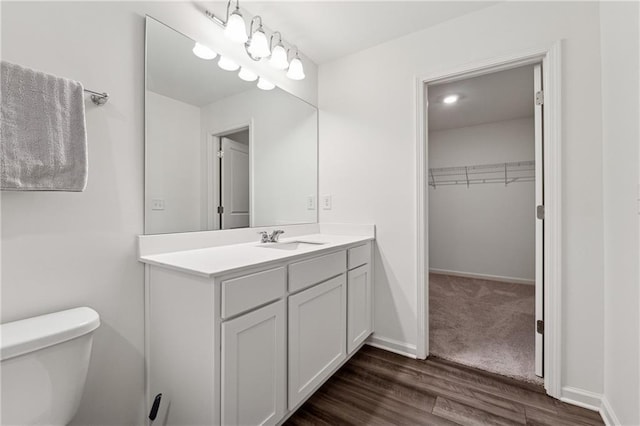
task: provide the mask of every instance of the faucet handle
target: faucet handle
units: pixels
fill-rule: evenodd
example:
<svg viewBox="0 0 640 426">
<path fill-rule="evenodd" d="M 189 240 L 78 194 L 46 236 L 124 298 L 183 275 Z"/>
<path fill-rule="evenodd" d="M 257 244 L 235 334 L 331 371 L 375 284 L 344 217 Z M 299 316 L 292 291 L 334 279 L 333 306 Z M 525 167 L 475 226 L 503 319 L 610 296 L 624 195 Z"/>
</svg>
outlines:
<svg viewBox="0 0 640 426">
<path fill-rule="evenodd" d="M 270 237 L 270 241 L 273 242 L 278 242 L 279 236 L 286 232 L 283 230 L 274 230 L 271 235 Z"/>
<path fill-rule="evenodd" d="M 259 231 L 261 232 L 257 232 L 260 236 L 261 234 L 261 243 L 266 243 L 270 242 L 271 238 L 268 233 L 267 231 Z"/>
</svg>

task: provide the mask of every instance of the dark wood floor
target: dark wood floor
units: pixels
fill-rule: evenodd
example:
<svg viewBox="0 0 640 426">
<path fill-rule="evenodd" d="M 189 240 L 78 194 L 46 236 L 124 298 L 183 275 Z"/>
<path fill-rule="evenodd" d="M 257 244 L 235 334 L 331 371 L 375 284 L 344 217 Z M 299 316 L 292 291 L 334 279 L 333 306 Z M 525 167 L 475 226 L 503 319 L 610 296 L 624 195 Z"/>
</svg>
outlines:
<svg viewBox="0 0 640 426">
<path fill-rule="evenodd" d="M 287 421 L 285 425 L 335 425 L 358 424 L 429 425 L 551 425 L 555 426 L 572 425 L 602 425 L 603 421 L 598 413 L 564 403 L 547 396 L 541 388 L 446 361 L 431 358 L 425 361 L 411 359 L 368 346 L 364 347 L 322 387 Z"/>
</svg>

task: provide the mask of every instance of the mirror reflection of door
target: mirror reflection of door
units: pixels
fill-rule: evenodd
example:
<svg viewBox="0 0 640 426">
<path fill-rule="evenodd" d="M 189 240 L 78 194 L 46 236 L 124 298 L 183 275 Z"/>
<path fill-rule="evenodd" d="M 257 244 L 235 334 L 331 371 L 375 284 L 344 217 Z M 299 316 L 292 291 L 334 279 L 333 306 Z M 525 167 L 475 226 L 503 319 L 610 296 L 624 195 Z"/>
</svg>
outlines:
<svg viewBox="0 0 640 426">
<path fill-rule="evenodd" d="M 220 229 L 244 228 L 250 226 L 250 219 L 249 154 L 249 145 L 244 143 L 242 135 L 236 137 L 229 135 L 220 139 L 219 163 L 220 177 L 220 202 L 218 212 L 220 216 Z"/>
</svg>

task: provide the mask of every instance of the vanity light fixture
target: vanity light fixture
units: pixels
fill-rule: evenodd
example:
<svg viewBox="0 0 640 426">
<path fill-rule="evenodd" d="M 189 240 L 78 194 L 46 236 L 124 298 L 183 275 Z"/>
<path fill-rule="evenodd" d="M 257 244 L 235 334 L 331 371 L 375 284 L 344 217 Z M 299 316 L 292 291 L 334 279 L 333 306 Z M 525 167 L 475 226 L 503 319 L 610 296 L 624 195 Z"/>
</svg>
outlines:
<svg viewBox="0 0 640 426">
<path fill-rule="evenodd" d="M 214 59 L 217 55 L 218 54 L 206 46 L 203 45 L 197 42 L 196 42 L 192 50 L 193 53 L 198 57 L 205 60 L 210 60 Z"/>
<path fill-rule="evenodd" d="M 289 68 L 287 72 L 287 77 L 293 80 L 303 80 L 305 77 L 303 65 L 299 57 L 299 53 L 296 47 L 296 52 L 294 57 L 289 64 Z"/>
<path fill-rule="evenodd" d="M 443 103 L 448 104 L 452 104 L 456 103 L 459 99 L 459 95 L 455 94 L 454 94 L 446 96 L 443 100 Z"/>
<path fill-rule="evenodd" d="M 239 0 L 236 0 L 236 6 L 234 11 L 229 15 L 231 0 L 229 0 L 227 4 L 227 18 L 224 24 L 225 29 L 223 34 L 229 39 L 238 43 L 245 43 L 248 38 L 246 32 L 245 22 L 239 8 Z"/>
<path fill-rule="evenodd" d="M 245 44 L 246 50 L 249 55 L 252 59 L 257 61 L 270 55 L 269 43 L 268 43 L 266 35 L 263 29 L 262 19 L 259 15 L 252 18 L 250 25 L 250 36 L 248 40 Z M 253 32 L 254 23 L 259 20 L 259 27 Z"/>
<path fill-rule="evenodd" d="M 272 34 L 270 41 L 271 51 L 271 55 L 269 60 L 269 64 L 275 69 L 284 70 L 289 67 L 288 57 L 287 52 L 282 42 L 282 37 L 280 32 L 277 31 Z M 274 48 L 273 46 L 273 40 L 276 35 L 278 36 L 278 42 Z"/>
<path fill-rule="evenodd" d="M 258 75 L 252 71 L 244 67 L 243 66 L 240 70 L 239 75 L 238 73 L 239 78 L 245 81 L 252 82 L 258 79 Z"/>
<path fill-rule="evenodd" d="M 218 66 L 222 69 L 228 71 L 235 71 L 239 69 L 240 67 L 237 63 L 223 56 L 220 56 L 220 58 L 218 62 Z"/>
<path fill-rule="evenodd" d="M 261 89 L 266 91 L 271 90 L 275 88 L 275 84 L 267 80 L 262 77 L 260 77 L 257 84 L 257 87 Z"/>
<path fill-rule="evenodd" d="M 274 68 L 280 70 L 287 70 L 286 76 L 293 80 L 303 80 L 305 76 L 303 64 L 298 51 L 295 46 L 286 51 L 285 42 L 280 32 L 274 31 L 269 40 L 263 28 L 263 21 L 260 15 L 254 16 L 250 23 L 249 34 L 246 33 L 246 26 L 239 7 L 239 0 L 236 0 L 235 9 L 231 14 L 230 9 L 232 0 L 228 0 L 227 4 L 226 17 L 224 21 L 209 10 L 205 11 L 206 16 L 217 24 L 223 27 L 225 36 L 234 41 L 243 43 L 247 54 L 253 61 L 259 61 L 265 58 L 269 58 L 269 64 Z M 233 71 L 238 69 L 239 65 L 232 61 L 221 57 L 218 63 L 222 69 Z M 294 56 L 289 62 L 289 54 L 292 50 L 296 51 Z M 238 74 L 246 77 L 250 76 L 244 70 Z M 277 35 L 277 44 L 273 44 Z M 254 32 L 254 25 L 258 26 Z"/>
</svg>

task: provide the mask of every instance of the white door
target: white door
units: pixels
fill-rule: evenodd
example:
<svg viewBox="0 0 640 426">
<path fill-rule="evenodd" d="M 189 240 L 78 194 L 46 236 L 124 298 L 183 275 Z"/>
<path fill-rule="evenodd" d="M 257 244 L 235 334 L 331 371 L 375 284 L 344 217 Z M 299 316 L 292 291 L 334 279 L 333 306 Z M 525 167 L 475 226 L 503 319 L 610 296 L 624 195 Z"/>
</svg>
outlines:
<svg viewBox="0 0 640 426">
<path fill-rule="evenodd" d="M 347 345 L 348 353 L 352 353 L 372 332 L 372 285 L 370 277 L 370 267 L 368 263 L 348 272 L 347 283 L 347 300 L 348 304 L 347 315 L 348 333 L 348 341 Z"/>
<path fill-rule="evenodd" d="M 286 408 L 286 343 L 285 302 L 282 300 L 229 321 L 222 323 L 222 383 L 221 424 L 226 425 L 251 425 L 276 424 L 284 415 Z"/>
<path fill-rule="evenodd" d="M 228 229 L 249 227 L 250 221 L 249 212 L 250 205 L 249 174 L 249 146 L 236 142 L 224 136 L 221 140 L 221 177 L 220 181 L 221 187 L 221 210 L 221 224 L 220 229 Z"/>
<path fill-rule="evenodd" d="M 544 327 L 544 243 L 544 191 L 543 172 L 544 168 L 543 159 L 543 125 L 542 68 L 540 64 L 534 66 L 534 103 L 535 149 L 535 190 L 536 220 L 535 241 L 536 245 L 535 258 L 535 321 L 534 327 L 535 339 L 535 375 L 542 377 L 544 373 L 544 337 L 543 333 Z"/>
<path fill-rule="evenodd" d="M 289 297 L 289 381 L 288 408 L 291 410 L 316 388 L 346 357 L 346 273 Z"/>
</svg>

